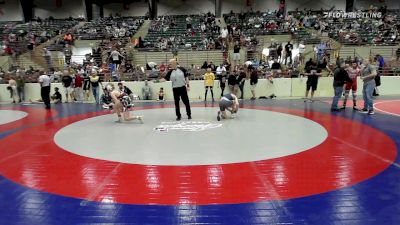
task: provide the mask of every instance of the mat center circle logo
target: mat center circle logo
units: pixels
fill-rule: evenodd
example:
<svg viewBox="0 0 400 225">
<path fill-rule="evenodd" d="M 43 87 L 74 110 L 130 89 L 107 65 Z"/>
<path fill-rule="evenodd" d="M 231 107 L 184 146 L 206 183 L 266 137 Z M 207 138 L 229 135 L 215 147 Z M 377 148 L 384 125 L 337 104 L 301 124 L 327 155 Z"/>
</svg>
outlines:
<svg viewBox="0 0 400 225">
<path fill-rule="evenodd" d="M 191 131 L 189 132 L 198 131 L 203 131 L 222 127 L 222 124 L 218 123 L 214 123 L 207 121 L 189 121 L 187 122 L 160 122 L 162 123 L 153 129 L 156 131 L 161 131 L 159 132 L 166 131 Z"/>
</svg>

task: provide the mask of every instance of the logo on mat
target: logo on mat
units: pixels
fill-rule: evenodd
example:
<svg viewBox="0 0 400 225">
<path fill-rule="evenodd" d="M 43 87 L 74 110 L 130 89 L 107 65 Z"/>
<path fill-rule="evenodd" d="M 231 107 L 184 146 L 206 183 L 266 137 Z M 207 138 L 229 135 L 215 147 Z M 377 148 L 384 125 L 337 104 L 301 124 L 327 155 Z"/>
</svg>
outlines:
<svg viewBox="0 0 400 225">
<path fill-rule="evenodd" d="M 162 132 L 165 131 L 175 131 L 173 130 L 180 131 L 202 131 L 217 128 L 222 127 L 222 124 L 219 124 L 206 121 L 190 121 L 186 122 L 163 122 L 158 126 L 153 129 L 156 131 Z"/>
</svg>

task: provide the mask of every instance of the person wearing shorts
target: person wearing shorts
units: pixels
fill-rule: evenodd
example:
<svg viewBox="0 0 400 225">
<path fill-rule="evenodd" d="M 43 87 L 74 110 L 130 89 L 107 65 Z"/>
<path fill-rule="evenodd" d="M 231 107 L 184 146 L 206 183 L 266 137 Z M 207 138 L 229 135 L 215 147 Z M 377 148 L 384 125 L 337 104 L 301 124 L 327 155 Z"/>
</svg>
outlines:
<svg viewBox="0 0 400 225">
<path fill-rule="evenodd" d="M 347 68 L 347 72 L 349 76 L 352 80 L 353 81 L 352 83 L 348 82 L 346 82 L 345 87 L 345 95 L 342 109 L 346 108 L 346 106 L 347 100 L 349 96 L 350 90 L 352 91 L 353 104 L 353 108 L 354 110 L 358 110 L 356 103 L 357 81 L 357 77 L 360 76 L 361 70 L 359 67 L 357 62 L 353 61 L 351 67 Z"/>
<path fill-rule="evenodd" d="M 217 120 L 220 121 L 222 117 L 222 119 L 228 119 L 229 117 L 227 116 L 226 111 L 228 111 L 231 113 L 231 117 L 230 118 L 234 118 L 234 114 L 236 114 L 238 110 L 239 104 L 238 99 L 235 94 L 230 93 L 222 96 L 219 103 L 220 110 L 218 111 Z"/>
<path fill-rule="evenodd" d="M 308 77 L 306 85 L 305 102 L 309 99 L 308 98 L 309 91 L 311 90 L 311 97 L 309 100 L 312 101 L 313 101 L 314 94 L 317 89 L 318 84 L 318 80 L 321 75 L 321 71 L 316 69 L 318 68 L 317 67 L 315 63 L 314 63 L 311 58 L 310 61 L 307 62 L 305 67 L 305 71 L 304 75 Z"/>
<path fill-rule="evenodd" d="M 239 42 L 237 41 L 234 46 L 233 54 L 233 58 L 234 64 L 235 67 L 240 64 L 240 48 L 241 50 Z"/>
<path fill-rule="evenodd" d="M 73 79 L 70 75 L 68 71 L 65 71 L 61 81 L 62 81 L 63 87 L 65 88 L 66 102 L 67 103 L 69 102 L 69 98 L 71 98 L 72 101 L 74 101 L 74 97 L 73 92 L 74 91 L 73 84 Z"/>
</svg>

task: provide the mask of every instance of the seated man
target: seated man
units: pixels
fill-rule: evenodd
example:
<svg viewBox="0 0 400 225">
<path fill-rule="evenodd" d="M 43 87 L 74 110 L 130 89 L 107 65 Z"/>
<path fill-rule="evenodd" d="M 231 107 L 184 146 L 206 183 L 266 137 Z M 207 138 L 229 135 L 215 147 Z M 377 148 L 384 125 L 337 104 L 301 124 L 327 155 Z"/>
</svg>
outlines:
<svg viewBox="0 0 400 225">
<path fill-rule="evenodd" d="M 228 119 L 228 117 L 225 110 L 228 110 L 231 114 L 230 118 L 234 118 L 236 113 L 237 113 L 239 106 L 238 98 L 234 94 L 230 93 L 222 96 L 219 103 L 220 111 L 218 111 L 218 113 L 217 120 L 220 121 L 222 117 L 222 119 Z"/>
</svg>

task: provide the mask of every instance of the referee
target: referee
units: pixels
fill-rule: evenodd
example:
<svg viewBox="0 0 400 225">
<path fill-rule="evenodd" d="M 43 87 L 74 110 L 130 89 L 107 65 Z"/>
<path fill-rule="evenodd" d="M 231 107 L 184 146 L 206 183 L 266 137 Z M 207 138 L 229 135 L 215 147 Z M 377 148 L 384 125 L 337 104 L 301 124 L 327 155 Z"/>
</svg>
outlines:
<svg viewBox="0 0 400 225">
<path fill-rule="evenodd" d="M 189 84 L 188 75 L 186 71 L 186 69 L 177 66 L 177 62 L 175 59 L 171 59 L 169 62 L 170 69 L 166 75 L 164 80 L 170 81 L 172 82 L 172 86 L 175 105 L 177 120 L 176 118 L 177 121 L 181 120 L 180 106 L 179 102 L 181 98 L 183 103 L 184 103 L 186 107 L 186 111 L 188 118 L 188 119 L 192 119 L 191 116 L 191 110 L 188 96 L 187 92 L 190 88 Z"/>
<path fill-rule="evenodd" d="M 39 76 L 38 80 L 41 86 L 41 97 L 45 105 L 46 110 L 47 109 L 50 109 L 50 82 L 51 84 L 50 78 L 48 75 L 44 74 L 40 76 Z"/>
</svg>

